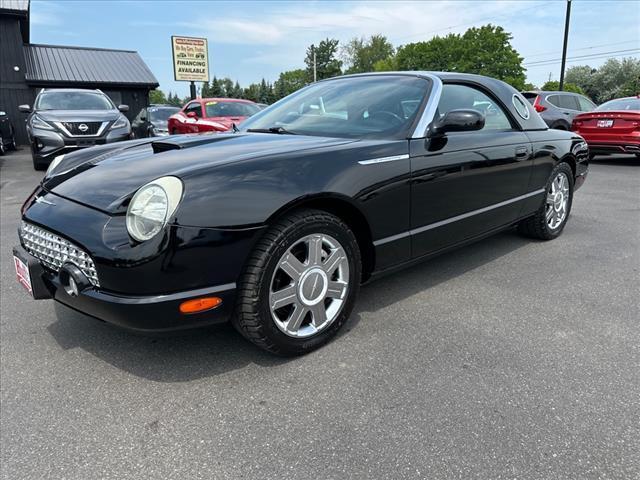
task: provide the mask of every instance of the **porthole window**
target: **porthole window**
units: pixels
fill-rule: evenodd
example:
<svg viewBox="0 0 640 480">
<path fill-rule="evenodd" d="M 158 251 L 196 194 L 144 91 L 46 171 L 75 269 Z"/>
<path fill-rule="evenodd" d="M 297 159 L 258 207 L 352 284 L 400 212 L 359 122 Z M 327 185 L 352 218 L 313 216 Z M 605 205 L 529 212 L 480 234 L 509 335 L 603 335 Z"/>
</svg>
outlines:
<svg viewBox="0 0 640 480">
<path fill-rule="evenodd" d="M 512 98 L 512 102 L 517 112 L 523 119 L 528 120 L 530 116 L 529 109 L 527 103 L 519 96 L 514 94 Z"/>
</svg>

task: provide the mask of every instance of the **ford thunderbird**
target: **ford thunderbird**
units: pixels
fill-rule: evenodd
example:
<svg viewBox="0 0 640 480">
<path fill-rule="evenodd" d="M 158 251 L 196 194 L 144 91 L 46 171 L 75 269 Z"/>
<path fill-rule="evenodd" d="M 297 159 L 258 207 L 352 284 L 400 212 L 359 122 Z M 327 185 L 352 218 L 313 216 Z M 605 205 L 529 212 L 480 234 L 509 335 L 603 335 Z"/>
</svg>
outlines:
<svg viewBox="0 0 640 480">
<path fill-rule="evenodd" d="M 509 85 L 491 78 L 459 73 L 401 72 L 340 77 L 313 83 L 252 116 L 238 128 L 218 134 L 168 136 L 103 145 L 57 157 L 38 186 L 24 204 L 14 260 L 18 280 L 35 299 L 51 298 L 78 311 L 116 325 L 143 332 L 170 331 L 230 321 L 245 338 L 271 352 L 283 355 L 303 354 L 329 341 L 348 320 L 362 283 L 513 226 L 528 237 L 544 240 L 557 239 L 568 221 L 574 193 L 587 178 L 589 153 L 585 141 L 576 133 L 549 129 L 528 101 Z"/>
</svg>

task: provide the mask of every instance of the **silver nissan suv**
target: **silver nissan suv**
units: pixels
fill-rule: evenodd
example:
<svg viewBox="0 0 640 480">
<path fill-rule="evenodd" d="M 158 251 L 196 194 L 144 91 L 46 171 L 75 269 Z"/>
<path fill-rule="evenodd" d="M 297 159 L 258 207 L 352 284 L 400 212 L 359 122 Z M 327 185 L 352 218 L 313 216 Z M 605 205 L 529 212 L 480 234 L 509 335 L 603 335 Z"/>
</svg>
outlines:
<svg viewBox="0 0 640 480">
<path fill-rule="evenodd" d="M 20 105 L 19 111 L 30 114 L 26 123 L 32 153 L 34 169 L 45 170 L 54 157 L 76 149 L 120 141 L 131 138 L 131 126 L 129 120 L 122 114 L 130 109 L 125 105 L 115 106 L 109 97 L 100 90 L 76 89 L 44 89 L 37 95 L 33 108 L 28 105 Z"/>
</svg>

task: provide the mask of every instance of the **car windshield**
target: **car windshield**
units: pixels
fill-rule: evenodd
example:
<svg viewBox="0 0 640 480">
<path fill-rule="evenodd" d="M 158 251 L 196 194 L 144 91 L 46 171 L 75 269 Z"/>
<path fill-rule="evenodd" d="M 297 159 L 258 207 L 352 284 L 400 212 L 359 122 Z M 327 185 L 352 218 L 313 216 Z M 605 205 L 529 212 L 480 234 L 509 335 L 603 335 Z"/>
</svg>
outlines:
<svg viewBox="0 0 640 480">
<path fill-rule="evenodd" d="M 149 115 L 149 120 L 152 122 L 167 122 L 169 117 L 179 111 L 179 108 L 163 107 L 151 107 L 148 109 Z"/>
<path fill-rule="evenodd" d="M 38 97 L 38 101 L 36 107 L 37 110 L 111 110 L 116 108 L 112 102 L 103 94 L 91 92 L 71 92 L 67 91 L 63 92 L 57 92 L 53 91 L 43 93 Z"/>
<path fill-rule="evenodd" d="M 274 133 L 288 133 L 306 135 L 358 138 L 406 138 L 420 110 L 429 89 L 430 82 L 426 79 L 410 76 L 388 75 L 373 75 L 368 76 L 344 78 L 316 83 L 293 94 L 258 114 L 242 124 L 241 131 L 270 131 Z"/>
<path fill-rule="evenodd" d="M 218 101 L 213 100 L 205 102 L 206 117 L 246 117 L 251 116 L 260 111 L 260 109 L 256 104 L 245 102 L 240 102 Z"/>
<path fill-rule="evenodd" d="M 626 99 L 620 99 L 612 100 L 601 105 L 594 110 L 596 111 L 612 111 L 629 110 L 633 110 L 640 111 L 640 98 L 628 98 Z"/>
</svg>

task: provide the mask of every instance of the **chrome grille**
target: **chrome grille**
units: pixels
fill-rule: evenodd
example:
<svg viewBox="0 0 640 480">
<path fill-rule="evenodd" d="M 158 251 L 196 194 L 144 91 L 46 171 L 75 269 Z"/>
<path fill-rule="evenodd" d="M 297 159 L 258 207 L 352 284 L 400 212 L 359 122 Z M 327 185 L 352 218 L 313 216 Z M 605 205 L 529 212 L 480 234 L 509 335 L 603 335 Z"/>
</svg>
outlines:
<svg viewBox="0 0 640 480">
<path fill-rule="evenodd" d="M 20 228 L 19 233 L 23 245 L 28 252 L 35 257 L 46 267 L 56 272 L 60 271 L 61 267 L 68 262 L 77 266 L 85 275 L 92 285 L 100 287 L 97 274 L 94 263 L 90 255 L 79 247 L 55 234 L 36 226 L 23 221 Z"/>
</svg>

